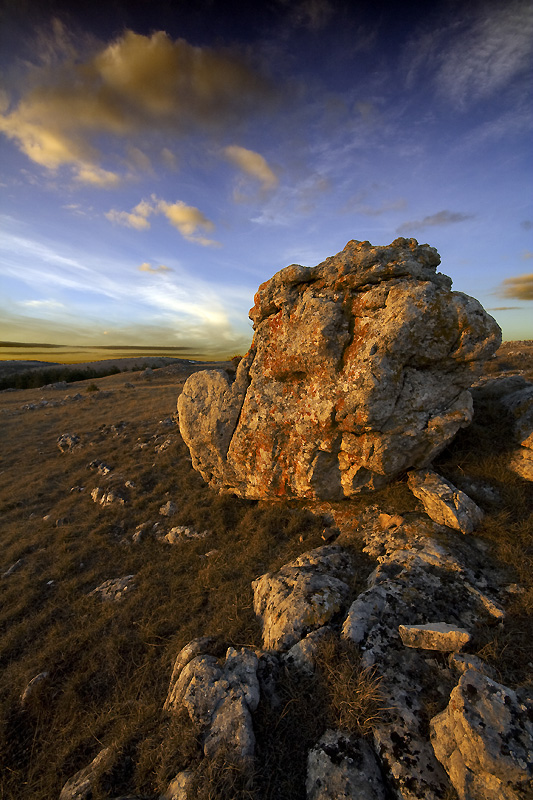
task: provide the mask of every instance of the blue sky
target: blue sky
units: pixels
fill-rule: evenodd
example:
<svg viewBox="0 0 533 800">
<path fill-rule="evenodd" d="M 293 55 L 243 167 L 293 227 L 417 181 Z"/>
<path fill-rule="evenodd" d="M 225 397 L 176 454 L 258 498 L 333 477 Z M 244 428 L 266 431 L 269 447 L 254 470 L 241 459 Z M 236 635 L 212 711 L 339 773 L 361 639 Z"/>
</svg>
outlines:
<svg viewBox="0 0 533 800">
<path fill-rule="evenodd" d="M 4 1 L 0 18 L 2 79 L 0 94 L 0 180 L 2 187 L 0 262 L 0 340 L 95 345 L 116 344 L 174 345 L 215 357 L 246 351 L 252 335 L 248 312 L 258 285 L 289 263 L 312 265 L 341 250 L 350 238 L 385 245 L 402 234 L 436 246 L 455 289 L 475 296 L 499 320 L 505 339 L 533 338 L 533 226 L 532 91 L 533 8 L 528 0 L 383 4 L 326 0 L 275 0 L 251 5 L 213 0 L 177 3 L 116 0 L 105 7 L 91 3 Z"/>
</svg>

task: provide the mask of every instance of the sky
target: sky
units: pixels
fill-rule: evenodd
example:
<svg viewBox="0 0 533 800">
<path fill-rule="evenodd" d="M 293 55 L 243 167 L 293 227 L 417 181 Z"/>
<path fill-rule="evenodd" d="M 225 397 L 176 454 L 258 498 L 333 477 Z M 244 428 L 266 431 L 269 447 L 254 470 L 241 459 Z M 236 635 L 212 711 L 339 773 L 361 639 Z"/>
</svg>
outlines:
<svg viewBox="0 0 533 800">
<path fill-rule="evenodd" d="M 347 0 L 269 0 L 241 3 L 230 0 L 110 0 L 105 4 L 80 0 L 0 0 L 0 44 L 0 340 L 101 346 L 108 344 L 174 346 L 212 358 L 246 352 L 253 333 L 248 315 L 257 286 L 291 262 L 311 266 L 340 251 L 351 238 L 384 246 L 402 235 L 436 247 L 456 290 L 475 296 L 499 322 L 506 340 L 533 338 L 533 111 L 532 94 L 533 6 L 529 0 L 498 0 L 383 3 Z"/>
</svg>

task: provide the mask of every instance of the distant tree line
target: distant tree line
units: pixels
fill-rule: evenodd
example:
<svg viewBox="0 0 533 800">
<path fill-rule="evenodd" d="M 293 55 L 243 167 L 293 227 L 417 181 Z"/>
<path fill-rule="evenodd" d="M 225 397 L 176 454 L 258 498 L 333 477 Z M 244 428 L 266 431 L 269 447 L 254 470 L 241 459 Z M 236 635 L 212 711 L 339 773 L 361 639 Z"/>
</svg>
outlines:
<svg viewBox="0 0 533 800">
<path fill-rule="evenodd" d="M 64 381 L 68 383 L 103 377 L 121 373 L 121 369 L 114 365 L 107 368 L 96 369 L 88 368 L 79 368 L 68 366 L 54 367 L 28 370 L 0 378 L 0 391 L 11 388 L 20 389 L 36 388 L 53 383 Z M 143 368 L 136 365 L 132 370 Z"/>
</svg>

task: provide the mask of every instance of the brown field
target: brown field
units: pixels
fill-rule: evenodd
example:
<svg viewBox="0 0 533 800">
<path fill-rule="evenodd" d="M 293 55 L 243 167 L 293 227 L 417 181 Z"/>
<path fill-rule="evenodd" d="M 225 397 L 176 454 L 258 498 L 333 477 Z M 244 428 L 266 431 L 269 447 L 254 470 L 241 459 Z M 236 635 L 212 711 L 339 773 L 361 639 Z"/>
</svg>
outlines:
<svg viewBox="0 0 533 800">
<path fill-rule="evenodd" d="M 124 373 L 68 385 L 68 389 L 26 389 L 0 393 L 2 440 L 0 467 L 0 798 L 7 800 L 50 800 L 58 797 L 64 782 L 109 744 L 116 748 L 116 770 L 93 793 L 93 800 L 132 794 L 154 798 L 178 772 L 199 758 L 195 731 L 181 718 L 165 718 L 162 711 L 174 658 L 182 646 L 196 636 L 214 634 L 222 646 L 261 646 L 261 630 L 252 610 L 251 580 L 322 543 L 323 517 L 304 502 L 260 503 L 215 494 L 191 468 L 189 453 L 172 418 L 183 383 L 195 366 L 173 365 L 154 370 L 151 375 Z M 477 408 L 475 420 L 442 455 L 435 467 L 459 486 L 466 476 L 491 485 L 499 492 L 477 534 L 491 545 L 489 557 L 505 567 L 511 580 L 527 588 L 510 604 L 504 628 L 488 631 L 479 653 L 495 666 L 502 681 L 512 687 L 533 685 L 532 623 L 533 501 L 531 486 L 507 470 L 506 460 L 510 444 L 497 409 Z M 259 709 L 256 725 L 262 772 L 253 793 L 226 770 L 227 785 L 204 797 L 299 800 L 307 749 L 335 717 L 335 695 L 326 695 L 320 685 L 292 685 L 288 679 L 280 688 L 282 710 Z M 520 373 L 533 381 L 533 343 L 505 343 L 486 369 L 488 375 Z M 370 502 L 389 512 L 405 512 L 420 507 L 402 481 L 386 490 L 342 505 L 355 513 Z M 131 538 L 137 526 L 145 522 L 169 527 L 187 524 L 209 536 L 171 546 L 149 536 L 135 545 Z M 349 665 L 356 662 L 354 654 L 331 652 L 323 657 L 332 687 L 362 680 Z M 105 604 L 88 593 L 104 580 L 134 574 L 134 586 L 121 602 Z M 126 505 L 98 506 L 91 498 L 92 489 L 121 487 L 130 480 Z M 354 552 L 360 568 L 353 589 L 361 591 L 374 564 L 365 554 Z M 44 670 L 50 674 L 23 708 L 19 697 L 30 680 Z M 63 433 L 77 434 L 81 442 L 69 452 L 61 453 L 56 440 Z M 376 711 L 370 702 L 348 725 L 360 725 Z M 87 466 L 96 459 L 113 468 L 106 478 Z M 169 499 L 178 507 L 169 520 L 158 512 Z M 266 743 L 265 730 L 277 730 L 275 750 Z M 368 684 L 366 696 L 380 700 L 375 686 Z M 214 775 L 206 775 L 206 785 L 217 785 Z M 77 393 L 82 397 L 58 403 Z"/>
</svg>

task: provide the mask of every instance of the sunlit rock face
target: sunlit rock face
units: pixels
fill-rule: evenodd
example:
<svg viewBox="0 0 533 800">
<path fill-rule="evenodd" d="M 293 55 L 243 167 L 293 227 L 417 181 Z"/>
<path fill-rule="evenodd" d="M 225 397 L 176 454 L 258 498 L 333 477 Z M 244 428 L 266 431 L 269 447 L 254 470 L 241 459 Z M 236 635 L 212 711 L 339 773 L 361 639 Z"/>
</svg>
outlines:
<svg viewBox="0 0 533 800">
<path fill-rule="evenodd" d="M 222 371 L 200 371 L 188 378 L 178 404 L 181 433 L 191 452 L 193 465 L 212 486 L 251 498 L 294 496 L 327 499 L 346 498 L 362 491 L 382 487 L 405 470 L 426 467 L 463 426 L 470 424 L 473 400 L 468 390 L 480 364 L 494 353 L 502 340 L 499 326 L 474 298 L 451 290 L 451 279 L 435 270 L 441 261 L 436 249 L 401 237 L 388 246 L 373 246 L 368 242 L 350 241 L 340 253 L 311 268 L 295 265 L 285 268 L 259 287 L 250 315 L 256 330 L 251 348 L 238 367 L 235 379 Z"/>
</svg>

